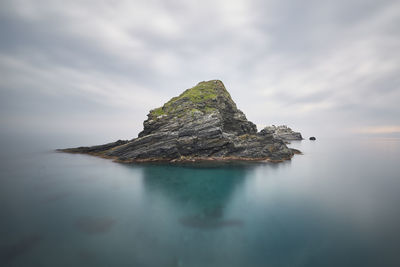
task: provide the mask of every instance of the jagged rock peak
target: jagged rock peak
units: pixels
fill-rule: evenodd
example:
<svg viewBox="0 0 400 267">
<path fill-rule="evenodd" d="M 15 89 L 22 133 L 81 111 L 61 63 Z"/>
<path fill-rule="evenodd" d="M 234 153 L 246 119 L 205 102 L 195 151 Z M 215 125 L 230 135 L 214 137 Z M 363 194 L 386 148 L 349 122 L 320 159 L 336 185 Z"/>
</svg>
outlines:
<svg viewBox="0 0 400 267">
<path fill-rule="evenodd" d="M 177 126 L 181 126 L 183 122 L 187 121 L 188 117 L 192 117 L 198 115 L 217 115 L 221 117 L 222 123 L 222 130 L 225 132 L 231 132 L 236 134 L 257 133 L 256 125 L 251 122 L 247 121 L 246 116 L 237 107 L 221 80 L 201 81 L 195 86 L 186 90 L 178 96 L 171 99 L 161 107 L 151 110 L 148 115 L 148 119 L 143 123 L 144 127 L 143 131 L 139 133 L 139 137 L 141 137 L 158 131 L 168 124 L 170 127 L 172 119 L 177 122 Z"/>
<path fill-rule="evenodd" d="M 186 90 L 178 96 L 171 99 L 161 107 L 151 110 L 148 116 L 151 119 L 156 119 L 162 116 L 172 116 L 183 115 L 182 112 L 189 112 L 200 111 L 204 113 L 209 113 L 218 109 L 217 102 L 227 102 L 235 108 L 236 106 L 221 80 L 212 80 L 210 81 L 204 81 L 200 82 L 195 86 Z M 192 108 L 189 110 L 186 108 Z"/>
</svg>

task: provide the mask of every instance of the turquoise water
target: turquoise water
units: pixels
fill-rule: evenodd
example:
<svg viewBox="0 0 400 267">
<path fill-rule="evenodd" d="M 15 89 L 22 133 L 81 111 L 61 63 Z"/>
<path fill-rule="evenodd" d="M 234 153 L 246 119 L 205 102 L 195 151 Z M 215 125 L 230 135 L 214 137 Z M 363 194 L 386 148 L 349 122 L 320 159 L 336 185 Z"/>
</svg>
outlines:
<svg viewBox="0 0 400 267">
<path fill-rule="evenodd" d="M 239 266 L 400 266 L 399 248 L 400 244 L 400 139 L 376 139 L 326 140 L 322 138 L 314 142 L 306 140 L 290 145 L 303 151 L 305 155 L 297 155 L 290 161 L 278 164 L 213 164 L 176 165 L 160 164 L 126 165 L 95 157 L 51 152 L 38 145 L 29 152 L 1 153 L 0 181 L 0 266 Z"/>
</svg>

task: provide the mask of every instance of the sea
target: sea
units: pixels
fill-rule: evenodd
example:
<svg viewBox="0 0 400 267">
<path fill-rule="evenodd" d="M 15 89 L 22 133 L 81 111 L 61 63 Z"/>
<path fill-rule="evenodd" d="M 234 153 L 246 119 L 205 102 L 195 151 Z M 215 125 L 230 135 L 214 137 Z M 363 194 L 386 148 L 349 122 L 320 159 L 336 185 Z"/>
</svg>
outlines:
<svg viewBox="0 0 400 267">
<path fill-rule="evenodd" d="M 300 150 L 304 153 L 282 163 L 261 163 L 249 162 L 174 164 L 123 164 L 92 156 L 54 152 L 56 145 L 24 140 L 3 145 L 0 154 L 0 266 L 30 267 L 94 266 L 98 267 L 119 266 L 158 267 L 169 266 L 210 267 L 349 266 L 400 266 L 400 138 L 354 137 L 326 138 L 318 135 L 316 141 L 305 140 L 292 142 L 289 146 Z"/>
</svg>

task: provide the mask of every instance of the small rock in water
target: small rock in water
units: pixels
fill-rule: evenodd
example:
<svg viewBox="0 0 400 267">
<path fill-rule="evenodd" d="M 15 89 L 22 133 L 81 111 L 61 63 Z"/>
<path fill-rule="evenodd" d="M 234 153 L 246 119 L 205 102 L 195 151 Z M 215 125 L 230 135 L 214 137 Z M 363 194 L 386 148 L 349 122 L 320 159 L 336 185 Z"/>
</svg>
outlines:
<svg viewBox="0 0 400 267">
<path fill-rule="evenodd" d="M 266 136 L 270 135 L 274 138 L 280 139 L 288 143 L 287 141 L 298 140 L 303 140 L 302 136 L 300 132 L 294 132 L 292 129 L 285 125 L 281 125 L 279 126 L 271 125 L 273 126 L 268 126 L 263 129 L 259 132 L 259 135 Z"/>
<path fill-rule="evenodd" d="M 314 137 L 310 137 L 309 140 L 316 140 L 316 138 Z"/>
</svg>

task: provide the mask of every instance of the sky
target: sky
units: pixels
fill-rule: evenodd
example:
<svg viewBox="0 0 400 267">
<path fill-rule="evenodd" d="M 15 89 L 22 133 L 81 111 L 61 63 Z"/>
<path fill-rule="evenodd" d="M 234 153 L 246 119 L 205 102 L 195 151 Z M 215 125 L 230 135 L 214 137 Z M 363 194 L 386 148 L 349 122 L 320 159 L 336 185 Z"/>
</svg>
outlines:
<svg viewBox="0 0 400 267">
<path fill-rule="evenodd" d="M 160 106 L 165 102 L 201 81 L 221 79 L 237 105 L 258 127 L 285 124 L 307 136 L 362 134 L 400 134 L 400 1 L 382 0 L 287 1 L 283 0 L 204 0 L 200 1 L 150 0 L 110 1 L 0 0 L 0 117 L 1 131 L 11 134 L 50 134 L 54 136 L 75 136 L 79 140 L 96 143 L 136 137 L 149 110 Z"/>
</svg>

